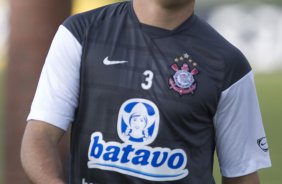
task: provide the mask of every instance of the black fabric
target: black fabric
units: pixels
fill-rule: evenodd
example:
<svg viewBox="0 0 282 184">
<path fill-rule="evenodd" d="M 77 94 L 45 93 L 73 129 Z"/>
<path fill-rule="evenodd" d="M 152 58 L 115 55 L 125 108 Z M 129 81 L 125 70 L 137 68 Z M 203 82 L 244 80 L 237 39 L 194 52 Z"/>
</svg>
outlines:
<svg viewBox="0 0 282 184">
<path fill-rule="evenodd" d="M 160 112 L 160 121 L 158 134 L 154 142 L 147 146 L 154 148 L 158 147 L 184 150 L 187 156 L 187 163 L 186 167 L 189 171 L 189 175 L 182 179 L 174 181 L 163 181 L 163 183 L 208 184 L 215 183 L 212 174 L 214 147 L 215 149 L 213 118 L 216 112 L 221 92 L 229 87 L 251 70 L 249 64 L 239 51 L 229 43 L 207 24 L 195 15 L 191 17 L 180 26 L 172 31 L 165 30 L 151 26 L 143 25 L 139 23 L 133 11 L 131 2 L 123 2 L 76 15 L 67 19 L 63 25 L 70 30 L 83 47 L 79 104 L 75 121 L 72 126 L 71 148 L 70 183 L 74 184 L 81 183 L 84 178 L 87 183 L 129 183 L 133 184 L 146 183 L 160 183 L 117 172 L 98 169 L 88 168 L 87 164 L 89 160 L 88 153 L 92 132 L 101 132 L 106 142 L 113 141 L 122 143 L 117 132 L 117 122 L 120 106 L 128 99 L 140 98 L 150 100 L 156 104 Z M 175 64 L 180 69 L 186 63 L 189 67 L 189 72 L 196 68 L 199 72 L 193 76 L 196 89 L 186 95 L 178 91 L 170 88 L 169 82 L 177 72 L 171 68 Z M 147 70 L 154 72 L 153 85 L 149 90 L 142 89 L 141 85 L 146 79 L 143 73 Z M 104 65 L 103 61 L 108 56 L 110 60 L 129 61 L 120 65 Z M 187 52 L 189 59 L 185 57 Z"/>
</svg>

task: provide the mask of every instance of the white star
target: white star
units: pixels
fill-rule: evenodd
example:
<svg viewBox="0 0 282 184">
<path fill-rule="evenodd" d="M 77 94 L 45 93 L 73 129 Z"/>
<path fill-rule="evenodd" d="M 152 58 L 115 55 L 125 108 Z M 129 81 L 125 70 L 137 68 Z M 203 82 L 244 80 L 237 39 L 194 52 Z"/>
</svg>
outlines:
<svg viewBox="0 0 282 184">
<path fill-rule="evenodd" d="M 185 56 L 183 57 L 188 59 L 189 58 L 189 54 L 187 53 L 186 53 L 183 55 Z"/>
</svg>

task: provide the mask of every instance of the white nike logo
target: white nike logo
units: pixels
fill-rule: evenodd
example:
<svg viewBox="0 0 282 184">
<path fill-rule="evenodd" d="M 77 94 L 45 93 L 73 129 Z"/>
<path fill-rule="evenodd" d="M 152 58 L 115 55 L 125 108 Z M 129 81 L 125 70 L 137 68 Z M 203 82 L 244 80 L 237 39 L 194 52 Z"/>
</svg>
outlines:
<svg viewBox="0 0 282 184">
<path fill-rule="evenodd" d="M 103 64 L 106 65 L 110 65 L 121 64 L 129 62 L 127 61 L 112 61 L 107 58 L 109 57 L 107 57 L 103 60 Z"/>
</svg>

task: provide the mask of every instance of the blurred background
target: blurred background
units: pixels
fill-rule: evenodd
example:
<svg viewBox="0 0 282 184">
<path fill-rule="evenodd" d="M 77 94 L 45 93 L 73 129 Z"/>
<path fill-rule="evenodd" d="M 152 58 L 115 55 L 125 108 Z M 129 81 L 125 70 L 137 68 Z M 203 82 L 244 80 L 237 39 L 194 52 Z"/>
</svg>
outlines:
<svg viewBox="0 0 282 184">
<path fill-rule="evenodd" d="M 111 3 L 118 2 L 114 0 L 71 0 L 67 1 L 47 0 L 43 1 L 29 0 L 22 1 L 12 0 L 0 0 L 0 183 L 23 184 L 28 183 L 22 171 L 19 159 L 19 153 L 20 143 L 25 124 L 25 120 L 28 113 L 42 66 L 52 39 L 60 23 L 71 14 L 77 13 L 88 10 Z M 260 104 L 272 160 L 272 168 L 260 171 L 260 176 L 263 184 L 280 184 L 282 180 L 281 170 L 282 172 L 282 146 L 281 142 L 282 122 L 281 123 L 282 115 L 282 0 L 231 0 L 227 1 L 221 0 L 206 1 L 202 0 L 196 0 L 197 4 L 196 13 L 207 21 L 228 40 L 240 49 L 248 59 L 255 72 L 255 77 Z M 215 157 L 214 175 L 217 183 L 220 183 L 220 171 Z"/>
</svg>

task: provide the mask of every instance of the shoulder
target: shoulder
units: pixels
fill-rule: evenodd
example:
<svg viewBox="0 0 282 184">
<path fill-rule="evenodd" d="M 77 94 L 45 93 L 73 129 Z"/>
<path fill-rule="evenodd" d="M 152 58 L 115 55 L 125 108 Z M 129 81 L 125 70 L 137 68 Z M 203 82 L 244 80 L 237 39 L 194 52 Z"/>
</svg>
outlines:
<svg viewBox="0 0 282 184">
<path fill-rule="evenodd" d="M 251 71 L 251 67 L 250 67 L 249 63 L 244 55 L 237 47 L 232 44 L 227 40 L 210 25 L 205 21 L 198 17 L 197 16 L 197 21 L 194 30 L 192 29 L 193 34 L 198 36 L 197 40 L 200 40 L 205 47 L 216 54 L 222 61 L 223 69 L 225 74 L 224 79 L 224 83 L 222 89 L 223 91 L 229 87 L 244 76 Z"/>
<path fill-rule="evenodd" d="M 106 19 L 117 17 L 123 14 L 127 13 L 128 9 L 129 9 L 130 3 L 128 2 L 120 2 L 122 3 L 117 3 L 105 6 L 85 12 L 73 15 L 69 17 L 63 22 L 63 26 L 67 28 L 76 38 L 80 43 L 83 41 L 83 38 L 89 28 L 93 26 L 97 26 Z"/>
</svg>

